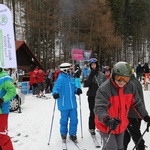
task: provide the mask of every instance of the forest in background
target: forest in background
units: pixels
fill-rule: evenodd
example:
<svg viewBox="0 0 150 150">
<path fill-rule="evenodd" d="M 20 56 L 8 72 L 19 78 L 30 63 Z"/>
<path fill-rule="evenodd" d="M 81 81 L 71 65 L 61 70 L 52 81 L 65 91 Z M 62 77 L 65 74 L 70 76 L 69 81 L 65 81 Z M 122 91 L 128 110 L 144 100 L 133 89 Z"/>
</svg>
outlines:
<svg viewBox="0 0 150 150">
<path fill-rule="evenodd" d="M 101 65 L 112 65 L 119 60 L 126 61 L 134 65 L 138 63 L 139 61 L 143 63 L 147 62 L 150 63 L 150 28 L 149 30 L 150 22 L 150 0 L 8 0 L 0 0 L 0 2 L 6 5 L 12 12 L 14 24 L 15 40 L 24 40 L 46 70 L 49 68 L 54 68 L 63 62 L 72 62 L 71 52 L 72 48 L 76 48 L 86 50 L 92 50 L 93 57 L 97 58 Z"/>
</svg>

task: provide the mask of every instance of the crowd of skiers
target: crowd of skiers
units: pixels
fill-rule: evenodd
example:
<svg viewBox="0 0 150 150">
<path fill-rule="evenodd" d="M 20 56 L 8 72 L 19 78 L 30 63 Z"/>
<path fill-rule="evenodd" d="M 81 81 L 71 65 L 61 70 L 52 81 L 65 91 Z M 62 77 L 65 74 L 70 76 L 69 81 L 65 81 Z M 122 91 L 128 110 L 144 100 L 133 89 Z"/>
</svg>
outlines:
<svg viewBox="0 0 150 150">
<path fill-rule="evenodd" d="M 63 140 L 66 140 L 68 133 L 70 138 L 70 139 L 77 142 L 77 127 L 78 121 L 76 95 L 82 94 L 82 89 L 81 82 L 84 87 L 88 87 L 87 95 L 87 99 L 89 108 L 89 119 L 88 123 L 89 131 L 92 135 L 96 135 L 95 129 L 97 128 L 99 130 L 103 140 L 104 150 L 126 150 L 130 141 L 131 137 L 134 141 L 138 149 L 145 150 L 145 142 L 141 134 L 140 127 L 142 119 L 150 124 L 150 118 L 146 110 L 145 110 L 143 93 L 142 86 L 140 82 L 142 79 L 142 75 L 148 76 L 147 73 L 149 73 L 148 65 L 146 64 L 142 67 L 140 62 L 134 72 L 132 66 L 125 62 L 119 62 L 115 64 L 112 68 L 109 66 L 104 66 L 101 71 L 98 61 L 94 58 L 90 58 L 89 64 L 85 64 L 82 70 L 77 63 L 74 67 L 69 63 L 62 63 L 57 71 L 53 69 L 48 70 L 47 73 L 37 67 L 29 73 L 30 75 L 30 84 L 32 88 L 33 92 L 38 97 L 44 96 L 44 92 L 52 92 L 54 99 L 57 99 L 58 107 L 60 111 L 61 115 L 60 122 L 60 134 Z M 82 82 L 80 79 L 82 75 Z M 105 140 L 109 138 L 108 142 Z M 138 111 L 138 114 L 134 113 Z"/>
<path fill-rule="evenodd" d="M 134 71 L 130 64 L 126 62 L 119 62 L 115 64 L 112 68 L 108 66 L 103 67 L 102 71 L 100 70 L 100 66 L 96 58 L 91 58 L 89 62 L 89 69 L 86 64 L 81 72 L 80 65 L 76 64 L 73 69 L 73 65 L 69 63 L 62 63 L 57 71 L 53 69 L 48 70 L 46 73 L 43 70 L 36 67 L 29 73 L 30 77 L 30 89 L 32 89 L 33 94 L 38 97 L 45 96 L 44 91 L 51 92 L 58 105 L 59 110 L 61 115 L 60 120 L 60 134 L 64 143 L 69 133 L 69 137 L 72 141 L 77 142 L 77 133 L 78 117 L 76 95 L 80 98 L 80 94 L 82 94 L 82 87 L 80 79 L 81 75 L 83 75 L 82 82 L 84 86 L 88 88 L 87 93 L 87 100 L 89 108 L 89 119 L 88 123 L 89 133 L 94 137 L 96 133 L 95 130 L 98 129 L 103 141 L 103 150 L 127 150 L 128 145 L 132 137 L 135 144 L 136 150 L 145 150 L 145 142 L 141 133 L 140 129 L 141 121 L 143 120 L 147 122 L 147 126 L 146 131 L 148 131 L 150 124 L 150 117 L 145 107 L 144 102 L 143 91 L 142 86 L 140 82 L 140 74 L 138 74 L 139 70 L 140 62 L 137 67 L 136 72 L 137 76 L 135 77 Z M 14 86 L 17 80 L 17 75 L 15 78 L 14 76 L 10 77 L 13 74 L 17 74 L 12 70 L 10 76 L 9 76 L 4 69 L 0 68 L 0 119 L 0 150 L 13 150 L 13 146 L 7 131 L 8 127 L 9 101 L 16 95 L 15 86 Z M 149 70 L 146 63 L 144 67 L 144 72 L 145 76 L 149 76 Z"/>
<path fill-rule="evenodd" d="M 147 132 L 150 125 L 150 117 L 144 105 L 143 90 L 140 82 L 135 76 L 132 67 L 126 62 L 118 62 L 111 68 L 108 66 L 104 67 L 102 71 L 100 71 L 100 67 L 98 62 L 96 58 L 91 58 L 89 62 L 89 71 L 86 64 L 84 67 L 83 71 L 83 78 L 82 80 L 84 87 L 88 87 L 87 94 L 87 98 L 89 109 L 89 119 L 88 123 L 89 131 L 91 135 L 96 135 L 95 129 L 98 129 L 100 133 L 103 140 L 103 150 L 126 150 L 131 139 L 132 138 L 135 143 L 137 149 L 141 150 L 145 150 L 145 142 L 142 136 L 140 129 L 141 121 L 144 120 L 147 124 Z M 60 134 L 64 142 L 69 134 L 70 139 L 77 143 L 77 129 L 78 121 L 76 95 L 82 94 L 82 87 L 80 83 L 81 70 L 79 65 L 76 65 L 75 68 L 74 73 L 72 73 L 73 68 L 71 64 L 67 63 L 60 64 L 60 70 L 58 78 L 56 81 L 52 90 L 52 94 L 54 98 L 57 102 L 61 115 L 60 120 Z"/>
<path fill-rule="evenodd" d="M 149 71 L 148 64 L 145 63 L 143 67 L 139 62 L 134 73 L 132 66 L 125 62 L 119 62 L 115 64 L 112 68 L 109 66 L 104 66 L 101 71 L 98 61 L 94 58 L 90 58 L 89 64 L 85 64 L 82 71 L 78 63 L 74 67 L 69 63 L 62 63 L 57 71 L 53 69 L 49 69 L 46 73 L 41 69 L 37 67 L 33 68 L 29 73 L 30 79 L 30 89 L 32 89 L 32 93 L 38 97 L 45 97 L 45 93 L 52 93 L 54 99 L 57 99 L 58 107 L 60 111 L 61 115 L 60 120 L 60 134 L 63 140 L 66 140 L 68 133 L 71 140 L 77 142 L 77 135 L 78 115 L 77 110 L 76 93 L 79 97 L 82 92 L 81 81 L 84 87 L 88 87 L 87 94 L 87 99 L 89 110 L 89 118 L 88 125 L 89 131 L 91 135 L 96 135 L 95 129 L 99 129 L 103 142 L 103 150 L 110 150 L 112 149 L 117 150 L 127 150 L 128 145 L 131 139 L 132 138 L 135 143 L 137 150 L 145 150 L 145 143 L 140 130 L 141 120 L 148 122 L 148 128 L 150 124 L 150 118 L 146 110 L 145 111 L 143 92 L 141 82 L 143 74 L 144 76 L 144 84 L 147 76 L 147 79 L 149 76 Z M 11 69 L 8 73 L 12 78 L 15 85 L 18 79 L 15 69 Z M 2 114 L 3 112 L 2 106 L 4 105 L 5 101 L 3 98 L 0 98 L 0 103 Z M 5 127 L 7 124 L 7 117 L 1 118 L 6 120 Z M 3 147 L 2 143 L 0 143 L 0 148 L 5 150 Z M 0 133 L 3 132 L 0 125 Z M 7 140 L 9 140 L 9 136 L 7 136 Z M 80 79 L 82 75 L 82 82 Z M 11 147 L 11 144 L 8 145 Z M 134 112 L 138 112 L 137 114 Z M 136 78 L 135 74 L 136 71 Z"/>
</svg>

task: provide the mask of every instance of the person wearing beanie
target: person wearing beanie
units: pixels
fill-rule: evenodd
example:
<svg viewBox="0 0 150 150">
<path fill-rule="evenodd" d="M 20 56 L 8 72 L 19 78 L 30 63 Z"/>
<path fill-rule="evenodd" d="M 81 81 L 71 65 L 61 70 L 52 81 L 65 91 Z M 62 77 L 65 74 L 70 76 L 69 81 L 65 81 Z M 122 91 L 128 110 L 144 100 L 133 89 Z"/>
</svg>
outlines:
<svg viewBox="0 0 150 150">
<path fill-rule="evenodd" d="M 106 81 L 106 77 L 103 73 L 99 71 L 99 65 L 97 59 L 93 58 L 91 58 L 89 64 L 91 71 L 89 75 L 85 81 L 84 82 L 84 86 L 87 87 L 88 87 L 87 95 L 88 97 L 88 104 L 90 113 L 89 116 L 89 123 L 88 121 L 89 132 L 93 135 L 95 135 L 95 121 L 94 123 L 95 118 L 94 111 L 93 111 L 95 103 L 95 100 L 96 92 L 99 86 L 105 81 Z"/>
<path fill-rule="evenodd" d="M 10 138 L 8 134 L 8 117 L 10 109 L 10 100 L 14 97 L 16 96 L 16 90 L 15 86 L 13 82 L 13 79 L 3 70 L 5 69 L 0 68 L 0 150 L 13 150 L 13 146 Z"/>
<path fill-rule="evenodd" d="M 113 66 L 112 73 L 112 77 L 102 84 L 97 91 L 95 99 L 95 108 L 94 106 L 95 119 L 96 127 L 99 131 L 101 135 L 101 137 L 103 141 L 103 149 L 108 150 L 124 150 L 124 133 L 127 128 L 129 122 L 128 118 L 128 114 L 131 106 L 137 114 L 138 114 L 140 118 L 147 122 L 147 129 L 149 129 L 150 123 L 150 117 L 142 102 L 136 87 L 134 83 L 131 80 L 132 70 L 130 66 L 127 62 L 120 61 Z"/>
</svg>

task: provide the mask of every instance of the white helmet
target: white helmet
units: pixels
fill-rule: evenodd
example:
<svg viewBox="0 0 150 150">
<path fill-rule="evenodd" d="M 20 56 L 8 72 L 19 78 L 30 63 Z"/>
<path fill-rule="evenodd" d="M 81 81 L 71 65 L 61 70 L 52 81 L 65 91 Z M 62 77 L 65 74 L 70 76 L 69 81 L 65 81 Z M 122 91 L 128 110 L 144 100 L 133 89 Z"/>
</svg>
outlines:
<svg viewBox="0 0 150 150">
<path fill-rule="evenodd" d="M 65 73 L 68 73 L 66 72 L 70 69 L 71 65 L 70 63 L 62 63 L 60 66 L 60 70 Z"/>
</svg>

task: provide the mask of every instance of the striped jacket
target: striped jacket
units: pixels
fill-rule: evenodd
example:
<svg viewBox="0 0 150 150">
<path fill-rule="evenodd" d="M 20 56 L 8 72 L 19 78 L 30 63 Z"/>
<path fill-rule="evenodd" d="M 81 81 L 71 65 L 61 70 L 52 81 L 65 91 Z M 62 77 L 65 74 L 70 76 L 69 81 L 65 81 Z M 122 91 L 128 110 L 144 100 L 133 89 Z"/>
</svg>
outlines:
<svg viewBox="0 0 150 150">
<path fill-rule="evenodd" d="M 16 89 L 14 83 L 13 85 L 13 80 L 3 69 L 0 73 L 0 98 L 3 98 L 4 100 L 4 101 L 1 106 L 0 110 L 0 114 L 8 114 L 10 109 L 10 100 L 14 97 L 16 96 Z"/>
<path fill-rule="evenodd" d="M 121 122 L 118 127 L 114 130 L 113 129 L 112 134 L 119 134 L 125 131 L 127 127 L 128 123 L 128 113 L 131 105 L 133 108 L 138 114 L 141 118 L 143 118 L 148 115 L 147 111 L 146 111 L 144 106 L 139 96 L 135 86 L 132 82 L 128 82 L 123 88 L 119 88 L 112 79 L 109 79 L 101 85 L 97 91 L 95 101 L 95 106 L 94 111 L 96 116 L 95 117 L 96 128 L 102 132 L 107 133 L 109 132 L 109 128 L 105 125 L 105 117 L 106 119 L 109 115 L 110 118 L 117 118 L 121 120 Z"/>
</svg>

